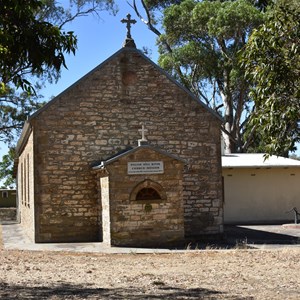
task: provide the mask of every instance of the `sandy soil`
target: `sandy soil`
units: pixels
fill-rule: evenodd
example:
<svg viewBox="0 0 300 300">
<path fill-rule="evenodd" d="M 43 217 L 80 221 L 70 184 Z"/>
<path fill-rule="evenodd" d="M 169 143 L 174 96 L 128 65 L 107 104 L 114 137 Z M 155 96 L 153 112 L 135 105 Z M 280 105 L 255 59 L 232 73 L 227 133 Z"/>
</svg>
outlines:
<svg viewBox="0 0 300 300">
<path fill-rule="evenodd" d="M 203 250 L 181 254 L 155 254 L 139 255 L 134 253 L 125 255 L 111 255 L 80 253 L 15 251 L 0 250 L 0 299 L 145 299 L 300 299 L 300 249 L 286 249 L 280 250 Z"/>
</svg>

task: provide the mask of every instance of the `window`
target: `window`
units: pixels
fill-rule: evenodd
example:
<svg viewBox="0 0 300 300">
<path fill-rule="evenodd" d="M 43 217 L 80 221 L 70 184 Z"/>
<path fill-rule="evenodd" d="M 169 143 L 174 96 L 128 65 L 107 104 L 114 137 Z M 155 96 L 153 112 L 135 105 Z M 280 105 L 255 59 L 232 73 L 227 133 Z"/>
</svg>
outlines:
<svg viewBox="0 0 300 300">
<path fill-rule="evenodd" d="M 161 198 L 161 197 L 157 191 L 155 189 L 151 188 L 143 188 L 137 193 L 136 198 L 136 200 L 160 200 Z"/>
<path fill-rule="evenodd" d="M 2 191 L 2 198 L 8 198 L 8 192 L 6 191 Z"/>
<path fill-rule="evenodd" d="M 133 189 L 130 195 L 130 200 L 133 201 L 148 201 L 150 200 L 159 202 L 167 199 L 166 194 L 163 187 L 160 184 L 149 179 L 147 179 L 137 184 Z"/>
</svg>

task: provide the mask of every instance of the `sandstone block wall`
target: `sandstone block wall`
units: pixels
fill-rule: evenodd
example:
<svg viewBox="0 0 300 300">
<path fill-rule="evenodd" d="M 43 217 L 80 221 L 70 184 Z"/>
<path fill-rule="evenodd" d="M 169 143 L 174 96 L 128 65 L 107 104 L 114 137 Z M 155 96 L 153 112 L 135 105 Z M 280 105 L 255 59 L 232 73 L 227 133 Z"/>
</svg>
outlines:
<svg viewBox="0 0 300 300">
<path fill-rule="evenodd" d="M 33 138 L 33 133 L 31 133 L 28 139 L 27 144 L 24 150 L 19 158 L 18 171 L 17 181 L 18 191 L 17 189 L 18 197 L 18 201 L 20 216 L 21 223 L 28 237 L 33 241 L 35 241 L 35 215 L 34 192 L 34 162 L 33 153 L 34 149 Z"/>
<path fill-rule="evenodd" d="M 10 221 L 16 221 L 17 217 L 16 219 L 16 208 L 0 208 L 0 224 L 1 222 Z"/>
<path fill-rule="evenodd" d="M 143 121 L 148 129 L 147 138 L 151 146 L 157 146 L 187 161 L 183 176 L 183 192 L 186 235 L 213 234 L 222 232 L 223 215 L 220 144 L 220 121 L 208 111 L 138 52 L 124 49 L 94 70 L 55 99 L 39 113 L 29 120 L 34 129 L 34 155 L 35 172 L 34 177 L 36 212 L 36 225 L 38 229 L 37 242 L 60 241 L 94 241 L 102 239 L 101 211 L 96 180 L 91 171 L 91 164 L 104 159 L 130 146 L 136 146 L 140 135 L 138 131 Z"/>
<path fill-rule="evenodd" d="M 183 189 L 182 185 L 183 173 L 183 162 L 163 155 L 150 149 L 141 148 L 133 153 L 119 159 L 106 167 L 104 175 L 109 174 L 109 195 L 110 233 L 112 245 L 133 246 L 143 246 L 150 247 L 172 245 L 177 245 L 184 240 L 184 230 Z M 164 174 L 141 174 L 129 175 L 127 167 L 128 162 L 144 162 L 147 161 L 159 161 L 163 163 L 164 167 Z M 142 188 L 152 188 L 157 191 L 161 199 L 137 199 L 136 196 Z M 104 236 L 107 236 L 107 227 L 103 226 Z"/>
</svg>

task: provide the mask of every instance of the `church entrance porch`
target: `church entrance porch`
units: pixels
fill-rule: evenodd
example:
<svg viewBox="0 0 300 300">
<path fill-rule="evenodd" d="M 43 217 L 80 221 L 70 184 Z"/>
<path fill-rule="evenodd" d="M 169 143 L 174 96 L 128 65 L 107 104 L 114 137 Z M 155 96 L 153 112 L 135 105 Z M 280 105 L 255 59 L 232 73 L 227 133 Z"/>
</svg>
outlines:
<svg viewBox="0 0 300 300">
<path fill-rule="evenodd" d="M 96 172 L 99 184 L 101 198 L 100 200 L 102 208 L 102 228 L 103 242 L 116 246 L 157 247 L 175 245 L 181 243 L 184 239 L 184 218 L 182 188 L 183 161 L 165 152 L 147 145 L 141 145 L 105 161 L 93 168 Z"/>
</svg>

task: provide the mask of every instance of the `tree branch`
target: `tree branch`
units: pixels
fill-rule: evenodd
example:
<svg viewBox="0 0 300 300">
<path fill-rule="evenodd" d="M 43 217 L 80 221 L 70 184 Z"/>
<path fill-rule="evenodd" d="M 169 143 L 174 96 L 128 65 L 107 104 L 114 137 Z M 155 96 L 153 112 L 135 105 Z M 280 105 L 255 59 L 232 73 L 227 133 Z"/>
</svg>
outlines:
<svg viewBox="0 0 300 300">
<path fill-rule="evenodd" d="M 86 16 L 91 13 L 96 13 L 99 17 L 99 15 L 96 8 L 94 7 L 91 8 L 85 11 L 80 12 L 80 11 L 66 19 L 59 25 L 59 29 L 62 29 L 64 25 L 75 20 L 76 18 Z"/>
<path fill-rule="evenodd" d="M 136 3 L 136 0 L 133 0 L 133 5 L 127 1 L 128 5 L 133 8 L 136 14 L 145 25 L 155 34 L 159 37 L 163 34 L 153 25 L 151 15 L 149 10 L 144 0 L 140 0 L 147 16 L 147 20 L 144 19 L 138 10 Z M 180 79 L 180 80 L 185 87 L 190 90 L 190 85 L 184 76 L 178 64 L 175 64 L 175 69 Z M 165 48 L 169 54 L 170 54 L 174 53 L 170 45 L 164 40 L 160 41 L 162 42 L 165 47 Z"/>
</svg>

